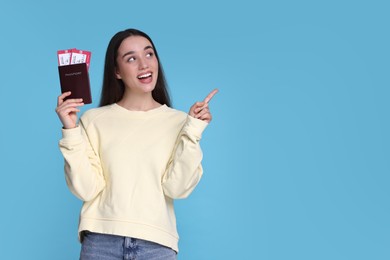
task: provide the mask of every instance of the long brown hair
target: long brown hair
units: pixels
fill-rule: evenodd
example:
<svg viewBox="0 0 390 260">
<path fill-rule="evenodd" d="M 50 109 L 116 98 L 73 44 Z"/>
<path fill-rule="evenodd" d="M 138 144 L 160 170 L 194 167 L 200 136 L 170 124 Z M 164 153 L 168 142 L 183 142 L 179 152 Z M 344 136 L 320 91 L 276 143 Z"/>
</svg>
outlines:
<svg viewBox="0 0 390 260">
<path fill-rule="evenodd" d="M 164 74 L 163 70 L 157 51 L 153 42 L 149 36 L 145 33 L 136 29 L 126 29 L 115 34 L 110 41 L 106 52 L 103 81 L 100 103 L 99 107 L 112 104 L 117 102 L 121 100 L 124 94 L 125 87 L 123 82 L 121 79 L 117 79 L 115 72 L 117 65 L 117 61 L 116 63 L 118 49 L 123 40 L 131 36 L 140 36 L 145 38 L 150 41 L 154 50 L 158 63 L 158 75 L 156 85 L 152 92 L 152 96 L 155 100 L 161 104 L 165 104 L 171 108 L 171 101 L 169 96 L 167 83 Z"/>
</svg>

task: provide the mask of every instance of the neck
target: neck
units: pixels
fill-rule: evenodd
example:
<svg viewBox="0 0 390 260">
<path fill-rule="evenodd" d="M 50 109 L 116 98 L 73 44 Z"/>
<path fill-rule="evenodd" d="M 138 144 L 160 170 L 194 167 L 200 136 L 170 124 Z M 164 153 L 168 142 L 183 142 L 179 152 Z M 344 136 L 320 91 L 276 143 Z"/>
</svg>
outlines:
<svg viewBox="0 0 390 260">
<path fill-rule="evenodd" d="M 158 107 L 162 105 L 160 104 L 153 99 L 151 92 L 145 93 L 130 93 L 126 90 L 123 97 L 117 104 L 129 110 L 136 111 L 147 111 Z"/>
</svg>

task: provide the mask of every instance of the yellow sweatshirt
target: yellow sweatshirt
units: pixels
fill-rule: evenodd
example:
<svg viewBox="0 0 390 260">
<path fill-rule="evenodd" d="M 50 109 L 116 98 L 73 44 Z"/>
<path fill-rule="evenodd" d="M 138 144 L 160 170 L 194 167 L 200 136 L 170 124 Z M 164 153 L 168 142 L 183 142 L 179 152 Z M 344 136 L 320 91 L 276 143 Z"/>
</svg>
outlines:
<svg viewBox="0 0 390 260">
<path fill-rule="evenodd" d="M 79 233 L 86 230 L 101 233 L 132 237 L 152 241 L 171 248 L 178 252 L 178 237 L 173 203 L 173 199 L 185 198 L 192 192 L 202 176 L 202 153 L 199 143 L 203 131 L 208 123 L 192 117 L 183 112 L 170 108 L 165 105 L 148 111 L 130 111 L 116 104 L 92 109 L 84 113 L 80 120 L 79 126 L 75 128 L 62 130 L 63 137 L 59 143 L 60 149 L 65 159 L 65 175 L 67 184 L 72 193 L 84 202 L 81 211 L 79 227 Z"/>
</svg>

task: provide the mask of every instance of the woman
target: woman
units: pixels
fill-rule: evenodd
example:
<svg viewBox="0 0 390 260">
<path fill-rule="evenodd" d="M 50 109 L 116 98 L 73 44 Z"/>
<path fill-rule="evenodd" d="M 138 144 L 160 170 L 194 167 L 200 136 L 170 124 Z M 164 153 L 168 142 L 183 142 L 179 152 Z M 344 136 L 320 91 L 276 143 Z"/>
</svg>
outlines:
<svg viewBox="0 0 390 260">
<path fill-rule="evenodd" d="M 178 238 L 173 200 L 187 197 L 193 190 L 202 176 L 202 154 L 199 142 L 203 131 L 212 118 L 207 104 L 217 91 L 212 91 L 204 101 L 194 103 L 188 114 L 170 108 L 170 101 L 161 64 L 155 47 L 149 36 L 139 30 L 129 29 L 117 33 L 111 40 L 107 49 L 100 107 L 89 110 L 83 114 L 77 125 L 77 113 L 83 104 L 81 99 L 64 99 L 72 93 L 66 92 L 59 96 L 56 111 L 63 125 L 63 137 L 59 143 L 65 162 L 66 181 L 71 192 L 83 201 L 79 226 L 79 237 L 82 244 L 80 259 L 175 259 L 178 251 Z"/>
</svg>

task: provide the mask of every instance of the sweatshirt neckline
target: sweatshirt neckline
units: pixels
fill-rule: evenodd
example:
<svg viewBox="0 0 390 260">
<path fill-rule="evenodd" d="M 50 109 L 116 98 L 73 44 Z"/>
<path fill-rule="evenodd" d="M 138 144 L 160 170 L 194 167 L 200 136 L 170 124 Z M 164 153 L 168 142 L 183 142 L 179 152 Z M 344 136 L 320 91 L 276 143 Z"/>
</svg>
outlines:
<svg viewBox="0 0 390 260">
<path fill-rule="evenodd" d="M 168 108 L 166 104 L 164 104 L 156 108 L 145 111 L 143 111 L 129 110 L 121 106 L 116 103 L 113 103 L 112 106 L 114 109 L 121 113 L 129 115 L 129 116 L 144 117 L 155 115 L 166 110 Z"/>
</svg>

